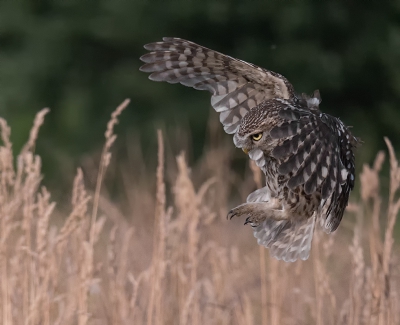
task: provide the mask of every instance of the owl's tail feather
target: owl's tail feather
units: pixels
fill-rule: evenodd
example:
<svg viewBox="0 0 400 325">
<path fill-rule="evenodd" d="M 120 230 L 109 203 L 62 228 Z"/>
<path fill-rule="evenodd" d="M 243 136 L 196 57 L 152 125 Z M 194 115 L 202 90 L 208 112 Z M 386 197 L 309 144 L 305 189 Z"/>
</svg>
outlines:
<svg viewBox="0 0 400 325">
<path fill-rule="evenodd" d="M 315 215 L 307 220 L 301 221 L 277 220 L 268 218 L 259 225 L 253 228 L 254 236 L 257 238 L 258 244 L 269 248 L 272 256 L 279 260 L 283 260 L 286 262 L 293 262 L 299 259 L 305 260 L 309 257 L 312 241 L 315 223 Z"/>
</svg>

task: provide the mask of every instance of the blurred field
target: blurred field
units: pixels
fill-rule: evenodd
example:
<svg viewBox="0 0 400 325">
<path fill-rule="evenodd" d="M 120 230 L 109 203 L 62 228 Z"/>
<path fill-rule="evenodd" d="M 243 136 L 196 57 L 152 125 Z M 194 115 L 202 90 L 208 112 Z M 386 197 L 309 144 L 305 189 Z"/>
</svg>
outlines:
<svg viewBox="0 0 400 325">
<path fill-rule="evenodd" d="M 147 162 L 155 144 L 154 128 L 163 125 L 176 128 L 186 124 L 193 138 L 192 157 L 197 160 L 204 145 L 204 135 L 209 113 L 209 94 L 188 89 L 150 81 L 145 74 L 138 71 L 141 64 L 139 57 L 145 53 L 144 44 L 157 41 L 166 36 L 184 38 L 220 52 L 282 74 L 291 82 L 298 93 L 311 93 L 318 88 L 321 92 L 323 112 L 340 118 L 348 125 L 354 126 L 354 134 L 362 138 L 366 144 L 356 155 L 363 161 L 371 163 L 377 151 L 384 147 L 383 136 L 390 137 L 395 149 L 400 151 L 400 63 L 400 1 L 385 0 L 379 1 L 325 1 L 303 0 L 299 1 L 255 0 L 243 2 L 238 0 L 166 1 L 133 0 L 129 1 L 96 0 L 88 1 L 66 0 L 43 0 L 39 1 L 0 1 L 0 115 L 7 120 L 13 131 L 12 136 L 13 147 L 19 152 L 27 138 L 32 120 L 38 108 L 49 106 L 53 109 L 41 131 L 41 140 L 36 145 L 42 159 L 45 184 L 63 191 L 70 187 L 69 177 L 77 168 L 70 160 L 92 155 L 93 150 L 101 148 L 103 139 L 99 136 L 109 116 L 110 109 L 123 98 L 132 98 L 132 104 L 121 121 L 119 143 L 123 147 L 132 145 L 130 139 L 126 139 L 124 132 L 139 132 L 143 151 Z M 169 135 L 164 141 L 172 141 Z"/>
<path fill-rule="evenodd" d="M 393 239 L 393 231 L 400 205 L 397 193 L 400 185 L 400 169 L 391 145 L 387 139 L 390 164 L 390 194 L 380 192 L 380 170 L 386 154 L 379 152 L 372 167 L 365 165 L 357 182 L 361 183 L 359 194 L 355 193 L 339 230 L 332 235 L 316 232 L 310 260 L 290 264 L 270 259 L 267 250 L 258 246 L 249 226 L 242 226 L 243 220 L 227 221 L 225 217 L 229 209 L 244 201 L 248 193 L 261 184 L 261 174 L 257 168 L 248 165 L 243 177 L 231 169 L 233 145 L 215 148 L 212 144 L 195 166 L 188 166 L 184 153 L 172 157 L 162 133 L 158 133 L 158 168 L 150 172 L 136 149 L 130 171 L 123 169 L 122 162 L 112 166 L 115 176 L 117 170 L 123 174 L 124 195 L 113 199 L 104 183 L 107 169 L 110 164 L 112 146 L 116 138 L 113 130 L 118 118 L 128 103 L 124 102 L 113 114 L 105 132 L 105 145 L 98 165 L 96 186 L 87 186 L 90 172 L 77 171 L 69 199 L 70 207 L 64 210 L 65 202 L 53 203 L 49 191 L 41 185 L 41 159 L 35 153 L 35 144 L 46 110 L 38 114 L 26 145 L 14 160 L 9 127 L 4 119 L 0 119 L 2 145 L 0 149 L 0 323 L 5 325 L 102 324 L 263 324 L 400 324 L 400 283 L 399 259 Z"/>
</svg>

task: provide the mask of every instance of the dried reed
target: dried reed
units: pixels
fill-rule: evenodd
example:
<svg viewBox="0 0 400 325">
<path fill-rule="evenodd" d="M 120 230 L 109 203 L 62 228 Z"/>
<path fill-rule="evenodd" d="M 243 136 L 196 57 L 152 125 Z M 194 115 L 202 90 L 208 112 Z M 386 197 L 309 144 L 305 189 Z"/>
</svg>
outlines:
<svg viewBox="0 0 400 325">
<path fill-rule="evenodd" d="M 373 166 L 364 165 L 360 178 L 361 185 L 359 201 L 354 194 L 343 224 L 337 233 L 328 236 L 317 231 L 310 260 L 287 264 L 270 258 L 266 249 L 257 246 L 249 228 L 241 226 L 242 220 L 226 221 L 223 217 L 228 209 L 243 200 L 252 187 L 262 187 L 262 173 L 252 164 L 243 177 L 227 167 L 234 158 L 228 149 L 219 156 L 212 145 L 199 163 L 190 168 L 183 153 L 174 160 L 165 159 L 167 154 L 162 133 L 158 132 L 158 164 L 155 180 L 151 174 L 135 177 L 145 181 L 129 184 L 129 178 L 124 178 L 124 186 L 131 201 L 124 208 L 120 200 L 109 200 L 106 195 L 101 196 L 106 170 L 110 163 L 111 148 L 116 138 L 114 127 L 129 101 L 125 101 L 113 112 L 105 134 L 106 140 L 100 160 L 96 187 L 92 189 L 85 188 L 85 176 L 81 169 L 77 170 L 73 185 L 70 211 L 59 210 L 51 198 L 50 191 L 41 185 L 41 160 L 34 150 L 40 127 L 48 110 L 41 111 L 36 118 L 27 143 L 14 161 L 9 128 L 5 120 L 0 118 L 1 135 L 0 158 L 0 321 L 3 325 L 70 324 L 178 324 L 182 325 L 217 324 L 363 324 L 398 324 L 400 305 L 399 259 L 394 254 L 395 223 L 400 207 L 398 195 L 400 184 L 400 168 L 390 141 L 386 139 L 390 161 L 390 194 L 382 193 L 380 186 L 380 173 L 385 158 L 383 152 L 379 152 Z M 144 222 L 143 216 L 153 216 L 151 222 Z M 175 176 L 166 184 L 166 174 Z M 147 169 L 137 166 L 138 174 Z M 156 195 L 149 194 L 156 184 Z"/>
</svg>

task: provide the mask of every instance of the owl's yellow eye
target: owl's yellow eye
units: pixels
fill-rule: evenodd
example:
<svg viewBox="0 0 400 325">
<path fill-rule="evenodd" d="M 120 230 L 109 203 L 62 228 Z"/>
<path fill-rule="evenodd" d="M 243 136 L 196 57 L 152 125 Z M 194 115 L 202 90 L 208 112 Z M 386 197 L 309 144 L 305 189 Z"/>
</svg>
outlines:
<svg viewBox="0 0 400 325">
<path fill-rule="evenodd" d="M 258 134 L 254 134 L 253 133 L 252 138 L 254 141 L 259 141 L 261 139 L 262 135 L 262 133 L 256 133 Z"/>
</svg>

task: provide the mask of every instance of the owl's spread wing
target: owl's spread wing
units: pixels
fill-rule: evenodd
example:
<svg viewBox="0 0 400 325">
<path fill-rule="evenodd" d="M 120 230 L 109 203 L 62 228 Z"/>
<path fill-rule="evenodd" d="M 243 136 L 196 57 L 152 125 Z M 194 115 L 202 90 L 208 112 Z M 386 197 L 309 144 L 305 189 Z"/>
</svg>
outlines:
<svg viewBox="0 0 400 325">
<path fill-rule="evenodd" d="M 335 230 L 340 222 L 348 202 L 349 193 L 354 188 L 355 170 L 353 149 L 356 145 L 357 139 L 353 137 L 341 121 L 327 114 L 315 114 L 309 111 L 299 109 L 293 105 L 288 105 L 278 113 L 284 122 L 272 129 L 269 133 L 273 139 L 280 139 L 278 146 L 274 148 L 272 155 L 281 162 L 279 169 L 280 174 L 291 176 L 287 185 L 293 190 L 302 184 L 306 194 L 314 194 L 317 190 L 320 191 L 323 202 L 328 202 L 328 206 L 324 209 L 327 218 L 325 224 L 326 231 L 330 232 Z"/>
<path fill-rule="evenodd" d="M 150 79 L 156 81 L 166 81 L 170 83 L 178 83 L 200 90 L 207 90 L 212 93 L 211 103 L 215 110 L 220 113 L 220 120 L 226 132 L 232 134 L 236 132 L 241 120 L 249 110 L 267 99 L 278 98 L 291 99 L 294 95 L 293 86 L 281 75 L 246 62 L 206 48 L 189 41 L 177 38 L 169 38 L 165 37 L 162 42 L 158 42 L 145 45 L 145 49 L 152 51 L 142 56 L 141 60 L 146 63 L 139 70 L 151 73 Z"/>
</svg>

